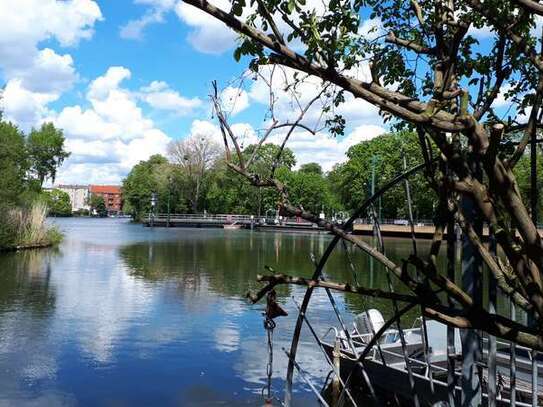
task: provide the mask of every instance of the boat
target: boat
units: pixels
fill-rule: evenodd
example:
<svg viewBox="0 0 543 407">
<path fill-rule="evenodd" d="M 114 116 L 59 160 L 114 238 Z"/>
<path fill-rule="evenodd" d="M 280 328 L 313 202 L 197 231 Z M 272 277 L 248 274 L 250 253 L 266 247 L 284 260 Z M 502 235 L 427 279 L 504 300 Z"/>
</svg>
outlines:
<svg viewBox="0 0 543 407">
<path fill-rule="evenodd" d="M 355 385 L 367 392 L 369 387 L 364 384 L 364 372 L 367 376 L 373 388 L 378 395 L 389 399 L 392 393 L 409 405 L 413 398 L 413 394 L 399 332 L 395 329 L 387 329 L 362 362 L 363 370 L 357 358 L 363 352 L 373 336 L 384 324 L 384 320 L 379 310 L 371 309 L 355 317 L 352 331 L 347 335 L 342 329 L 330 328 L 320 341 L 330 360 L 339 354 L 340 372 L 343 380 Z M 422 406 L 429 406 L 449 400 L 447 342 L 447 326 L 435 320 L 426 320 L 426 335 L 424 335 L 424 325 L 419 317 L 410 329 L 403 329 L 407 359 L 412 372 L 415 391 Z M 532 407 L 532 395 L 531 374 L 532 362 L 530 349 L 516 345 L 516 407 Z M 497 369 L 497 406 L 510 406 L 510 389 L 509 366 L 510 362 L 509 343 L 497 341 L 496 365 Z M 456 405 L 460 405 L 461 395 L 461 369 L 462 365 L 460 332 L 455 328 L 455 353 L 452 357 L 455 362 L 455 384 L 454 396 Z M 482 406 L 488 405 L 487 385 L 488 381 L 488 340 L 483 340 L 482 360 L 478 364 L 483 375 L 482 398 Z M 539 374 L 537 391 L 538 405 L 543 405 L 543 360 L 539 354 L 537 361 Z M 424 337 L 428 337 L 428 348 L 424 343 Z"/>
<path fill-rule="evenodd" d="M 232 223 L 230 224 L 224 224 L 223 227 L 225 229 L 237 230 L 242 228 L 243 226 L 242 224 Z"/>
</svg>

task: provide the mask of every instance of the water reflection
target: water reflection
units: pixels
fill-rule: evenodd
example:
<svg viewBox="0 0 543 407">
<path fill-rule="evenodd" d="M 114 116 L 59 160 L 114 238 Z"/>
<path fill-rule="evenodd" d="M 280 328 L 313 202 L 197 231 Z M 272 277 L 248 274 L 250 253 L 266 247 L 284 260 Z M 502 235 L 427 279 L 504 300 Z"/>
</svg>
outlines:
<svg viewBox="0 0 543 407">
<path fill-rule="evenodd" d="M 309 254 L 321 255 L 330 240 L 328 235 L 295 235 L 240 231 L 174 229 L 151 229 L 116 220 L 74 219 L 57 221 L 68 236 L 59 250 L 0 255 L 0 404 L 37 403 L 51 405 L 75 403 L 83 405 L 109 404 L 152 405 L 261 405 L 260 393 L 266 375 L 267 351 L 261 313 L 263 304 L 250 306 L 245 299 L 246 291 L 257 288 L 256 275 L 265 272 L 265 264 L 285 274 L 309 276 L 314 272 Z M 280 319 L 274 337 L 274 387 L 281 390 L 288 360 L 280 348 L 289 348 L 297 312 L 291 297 L 302 299 L 305 287 L 279 287 L 278 295 L 290 315 Z M 303 332 L 299 355 L 300 363 L 318 385 L 329 370 L 308 331 Z M 316 289 L 308 316 L 320 335 L 337 323 L 325 293 Z M 389 303 L 364 300 L 358 296 L 335 293 L 334 297 L 349 324 L 351 315 L 368 307 L 378 307 L 387 315 L 391 312 Z M 352 251 L 361 283 L 385 286 L 385 271 L 375 265 L 372 273 L 368 258 Z M 328 277 L 340 281 L 353 281 L 344 249 L 340 247 L 331 257 L 325 270 Z M 386 253 L 398 262 L 409 255 L 410 241 L 391 241 Z M 316 405 L 306 386 L 298 381 L 296 399 L 299 405 Z M 409 326 L 417 314 L 416 310 L 404 320 Z"/>
<path fill-rule="evenodd" d="M 0 378 L 0 401 L 16 399 L 24 384 L 17 377 L 28 383 L 53 381 L 57 374 L 58 366 L 55 354 L 55 344 L 50 339 L 48 334 L 56 305 L 57 296 L 55 287 L 51 283 L 51 259 L 56 255 L 55 251 L 28 251 L 20 254 L 10 253 L 0 256 L 0 365 L 4 368 Z M 19 404 L 35 402 L 54 402 L 66 399 L 61 395 L 50 391 L 35 397 L 29 395 L 23 399 L 18 400 Z"/>
</svg>

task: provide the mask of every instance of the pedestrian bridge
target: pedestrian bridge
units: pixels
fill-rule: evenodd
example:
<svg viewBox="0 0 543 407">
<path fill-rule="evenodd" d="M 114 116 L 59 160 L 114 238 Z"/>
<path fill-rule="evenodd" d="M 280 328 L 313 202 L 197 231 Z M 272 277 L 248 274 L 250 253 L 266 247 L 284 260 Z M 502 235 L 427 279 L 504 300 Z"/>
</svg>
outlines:
<svg viewBox="0 0 543 407">
<path fill-rule="evenodd" d="M 234 225 L 249 226 L 257 221 L 256 217 L 252 215 L 220 214 L 156 214 L 148 217 L 145 222 L 145 226 L 168 227 L 179 227 L 183 226 L 188 227 L 222 227 L 225 225 Z"/>
</svg>

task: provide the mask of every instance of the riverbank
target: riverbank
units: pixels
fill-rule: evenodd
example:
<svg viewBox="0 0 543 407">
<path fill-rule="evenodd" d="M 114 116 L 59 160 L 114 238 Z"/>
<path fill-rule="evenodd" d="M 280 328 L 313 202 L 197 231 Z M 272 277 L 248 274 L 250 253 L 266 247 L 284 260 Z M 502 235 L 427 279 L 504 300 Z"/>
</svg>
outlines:
<svg viewBox="0 0 543 407">
<path fill-rule="evenodd" d="M 41 203 L 37 203 L 29 208 L 11 208 L 2 212 L 0 220 L 0 252 L 43 248 L 57 245 L 63 240 L 63 235 L 55 225 L 51 225 L 47 223 L 47 207 Z"/>
</svg>

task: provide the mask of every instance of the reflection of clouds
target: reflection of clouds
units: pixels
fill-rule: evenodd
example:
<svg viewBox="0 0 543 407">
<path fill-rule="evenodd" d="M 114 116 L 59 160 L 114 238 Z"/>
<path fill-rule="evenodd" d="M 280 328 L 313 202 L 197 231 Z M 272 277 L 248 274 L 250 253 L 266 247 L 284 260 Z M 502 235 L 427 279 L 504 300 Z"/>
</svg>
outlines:
<svg viewBox="0 0 543 407">
<path fill-rule="evenodd" d="M 54 321 L 62 326 L 54 328 L 60 331 L 76 329 L 81 348 L 86 353 L 93 359 L 101 363 L 108 362 L 111 358 L 115 345 L 119 338 L 133 321 L 141 318 L 145 313 L 149 305 L 153 300 L 153 292 L 142 282 L 129 277 L 114 257 L 114 252 L 104 251 L 100 256 L 96 256 L 94 262 L 84 265 L 78 256 L 71 256 L 65 257 L 63 267 L 74 272 L 68 272 L 58 275 L 53 274 L 54 283 L 64 294 L 57 300 L 57 307 L 59 318 Z"/>
<path fill-rule="evenodd" d="M 238 350 L 240 343 L 240 334 L 239 329 L 236 325 L 232 324 L 226 324 L 219 327 L 214 331 L 215 344 L 216 349 L 222 352 L 232 352 Z"/>
<path fill-rule="evenodd" d="M 250 384 L 255 385 L 251 390 L 256 392 L 260 391 L 262 386 L 266 383 L 266 367 L 268 359 L 267 340 L 263 327 L 259 335 L 255 338 L 255 332 L 242 341 L 241 348 L 241 356 L 234 366 L 238 375 Z M 298 310 L 290 298 L 281 302 L 290 314 L 286 317 L 277 319 L 277 326 L 274 332 L 273 346 L 274 350 L 273 369 L 273 376 L 275 380 L 285 380 L 288 363 L 288 358 L 282 348 L 290 350 L 292 335 L 298 314 Z M 307 327 L 304 325 L 298 347 L 296 359 L 300 365 L 309 376 L 314 384 L 321 386 L 330 369 L 321 351 Z M 323 290 L 314 290 L 310 306 L 310 312 L 308 316 L 313 327 L 319 335 L 323 335 L 329 327 L 337 325 L 337 321 L 331 312 L 328 298 Z M 299 303 L 305 292 L 304 287 L 293 287 L 293 295 Z M 295 373 L 294 380 L 299 390 L 305 387 L 303 380 Z M 343 298 L 335 298 L 340 308 L 343 308 Z M 276 388 L 282 388 L 283 383 Z"/>
<path fill-rule="evenodd" d="M 241 237 L 223 240 L 219 231 L 192 233 L 181 230 L 151 230 L 127 224 L 110 227 L 104 223 L 92 220 L 65 220 L 66 225 L 76 224 L 61 247 L 63 256 L 52 259 L 48 290 L 43 290 L 43 278 L 37 266 L 24 266 L 21 271 L 31 275 L 23 284 L 29 301 L 50 304 L 41 308 L 9 301 L 9 307 L 0 319 L 0 407 L 3 400 L 16 401 L 23 397 L 28 401 L 48 405 L 69 404 L 74 400 L 56 390 L 66 385 L 79 397 L 80 386 L 103 386 L 104 374 L 121 381 L 132 375 L 154 376 L 151 383 L 167 399 L 175 391 L 183 392 L 200 385 L 217 389 L 216 401 L 226 404 L 231 390 L 240 390 L 231 405 L 242 399 L 260 400 L 259 392 L 265 382 L 267 358 L 266 335 L 262 325 L 263 302 L 251 308 L 242 297 L 263 264 L 272 264 L 280 271 L 307 274 L 312 267 L 307 257 L 294 257 L 293 252 L 307 252 L 311 244 L 317 253 L 323 237 L 246 234 L 253 240 L 254 252 L 248 251 L 250 241 L 240 232 Z M 293 295 L 301 302 L 305 287 L 282 288 L 277 291 L 290 316 L 277 320 L 278 326 L 274 334 L 274 388 L 279 391 L 283 388 L 288 361 L 281 347 L 289 348 L 298 311 L 288 296 Z M 304 329 L 297 359 L 318 386 L 322 383 L 328 368 L 310 333 Z M 328 327 L 337 325 L 324 291 L 315 289 L 308 315 L 316 330 L 322 335 Z M 120 384 L 119 400 L 141 395 L 145 390 L 135 388 L 128 393 Z M 297 377 L 297 402 L 307 396 L 306 387 Z M 196 401 L 205 393 L 191 394 L 183 405 L 199 405 Z M 67 374 L 80 373 L 86 382 L 73 384 Z M 97 387 L 96 400 L 104 401 L 106 387 Z M 340 309 L 346 308 L 342 295 L 335 295 Z M 27 383 L 33 384 L 36 394 L 29 394 Z M 13 372 L 1 373 L 3 366 L 11 368 Z M 279 249 L 280 264 L 273 264 Z M 175 242 L 158 243 L 168 239 Z"/>
<path fill-rule="evenodd" d="M 47 329 L 48 321 L 46 317 L 44 320 L 38 318 L 34 319 L 32 315 L 26 312 L 19 310 L 3 314 L 0 320 L 0 356 L 2 365 L 9 367 L 16 367 L 22 374 L 25 379 L 32 381 L 55 378 L 58 367 L 56 361 L 56 350 L 53 344 L 47 340 Z"/>
</svg>

